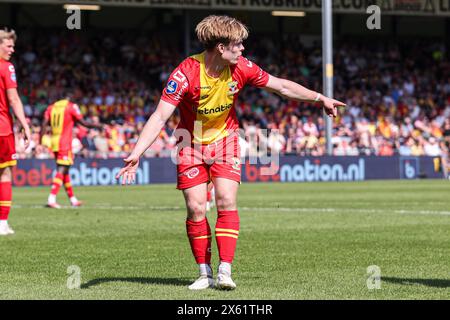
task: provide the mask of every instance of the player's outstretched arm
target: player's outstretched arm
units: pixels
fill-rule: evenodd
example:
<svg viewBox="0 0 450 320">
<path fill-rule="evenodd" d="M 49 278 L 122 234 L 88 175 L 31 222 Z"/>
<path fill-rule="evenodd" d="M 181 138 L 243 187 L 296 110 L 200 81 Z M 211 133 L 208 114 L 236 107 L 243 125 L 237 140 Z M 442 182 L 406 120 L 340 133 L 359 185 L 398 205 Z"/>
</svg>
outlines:
<svg viewBox="0 0 450 320">
<path fill-rule="evenodd" d="M 19 96 L 16 88 L 9 88 L 11 89 L 7 89 L 7 95 L 9 103 L 9 104 L 12 108 L 15 115 L 24 130 L 25 136 L 25 149 L 27 149 L 30 143 L 31 139 L 31 131 L 27 122 L 26 119 L 24 111 L 23 105 Z"/>
<path fill-rule="evenodd" d="M 83 119 L 79 119 L 78 121 L 77 119 L 77 124 L 79 124 L 87 128 L 93 129 L 97 129 L 101 130 L 105 127 L 104 126 L 103 124 L 99 124 L 91 123 L 88 122 Z"/>
<path fill-rule="evenodd" d="M 116 177 L 116 179 L 122 178 L 122 184 L 131 184 L 135 179 L 136 173 L 139 163 L 139 159 L 142 155 L 151 145 L 154 142 L 167 121 L 175 110 L 175 106 L 162 100 L 161 99 L 154 113 L 150 117 L 143 129 L 139 137 L 137 144 L 129 156 L 124 159 L 125 165 L 119 172 Z"/>
<path fill-rule="evenodd" d="M 339 101 L 325 96 L 321 94 L 314 91 L 308 89 L 295 82 L 285 79 L 279 78 L 269 75 L 269 79 L 267 84 L 264 88 L 265 90 L 276 93 L 285 98 L 299 101 L 308 102 L 318 102 L 322 104 L 327 115 L 335 117 L 337 116 L 337 107 L 341 106 L 345 106 L 345 103 Z"/>
</svg>

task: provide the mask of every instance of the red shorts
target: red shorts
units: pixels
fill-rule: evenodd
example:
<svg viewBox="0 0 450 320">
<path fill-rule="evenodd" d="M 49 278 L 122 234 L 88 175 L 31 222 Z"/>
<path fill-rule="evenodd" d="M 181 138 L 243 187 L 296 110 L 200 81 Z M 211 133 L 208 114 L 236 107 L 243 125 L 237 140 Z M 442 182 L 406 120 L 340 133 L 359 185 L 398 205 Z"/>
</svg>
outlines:
<svg viewBox="0 0 450 320">
<path fill-rule="evenodd" d="M 17 163 L 17 157 L 15 147 L 15 143 L 14 134 L 11 134 L 7 136 L 0 136 L 0 169 L 7 168 L 5 167 L 15 166 Z"/>
<path fill-rule="evenodd" d="M 73 165 L 74 159 L 73 154 L 71 150 L 61 150 L 54 153 L 57 165 L 69 166 Z"/>
<path fill-rule="evenodd" d="M 226 178 L 240 183 L 241 179 L 241 163 L 240 159 L 239 134 L 231 134 L 231 135 L 208 145 L 183 146 L 179 151 L 177 159 L 177 189 L 186 189 L 200 184 L 209 182 L 214 177 Z"/>
</svg>

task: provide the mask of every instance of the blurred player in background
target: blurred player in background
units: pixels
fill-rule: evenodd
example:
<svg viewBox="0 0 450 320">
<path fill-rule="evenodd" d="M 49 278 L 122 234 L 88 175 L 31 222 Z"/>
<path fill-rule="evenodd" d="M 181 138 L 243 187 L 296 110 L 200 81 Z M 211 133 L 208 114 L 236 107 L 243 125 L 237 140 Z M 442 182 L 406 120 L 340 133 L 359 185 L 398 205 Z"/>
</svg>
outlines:
<svg viewBox="0 0 450 320">
<path fill-rule="evenodd" d="M 48 106 L 44 114 L 43 128 L 45 129 L 50 122 L 51 129 L 51 148 L 54 153 L 57 168 L 55 176 L 53 180 L 50 194 L 48 198 L 47 207 L 58 209 L 62 207 L 55 201 L 60 188 L 63 183 L 68 196 L 73 207 L 79 207 L 82 203 L 75 197 L 70 179 L 69 169 L 73 164 L 74 160 L 74 156 L 72 152 L 73 128 L 75 124 L 80 124 L 86 127 L 100 129 L 103 127 L 99 124 L 91 124 L 83 120 L 78 105 L 72 102 L 67 97 Z"/>
<path fill-rule="evenodd" d="M 0 235 L 4 235 L 15 234 L 8 223 L 8 219 L 12 202 L 12 168 L 17 163 L 16 159 L 15 142 L 13 128 L 13 120 L 10 111 L 10 106 L 23 129 L 25 136 L 25 149 L 28 148 L 31 138 L 31 132 L 26 120 L 22 103 L 17 91 L 17 81 L 14 66 L 9 61 L 14 51 L 15 42 L 17 37 L 14 31 L 4 29 L 0 31 Z"/>
<path fill-rule="evenodd" d="M 144 128 L 134 149 L 125 160 L 125 165 L 118 174 L 124 184 L 134 181 L 140 157 L 154 141 L 168 119 L 177 107 L 180 113 L 180 122 L 175 134 L 180 137 L 178 143 L 177 172 L 177 188 L 182 190 L 187 208 L 186 228 L 192 251 L 199 268 L 200 276 L 189 288 L 193 290 L 205 289 L 214 286 L 211 264 L 211 231 L 206 215 L 207 191 L 210 180 L 214 185 L 218 215 L 215 229 L 215 233 L 220 259 L 215 287 L 219 289 L 234 289 L 236 285 L 231 277 L 231 266 L 234 257 L 240 226 L 236 200 L 241 177 L 239 142 L 239 125 L 234 106 L 237 100 L 238 92 L 247 84 L 265 89 L 286 98 L 301 101 L 315 102 L 323 106 L 329 116 L 337 116 L 337 107 L 345 104 L 307 89 L 296 83 L 269 75 L 255 64 L 241 56 L 244 49 L 243 42 L 248 36 L 248 28 L 236 19 L 226 16 L 208 16 L 199 23 L 196 28 L 197 37 L 204 47 L 205 51 L 184 60 L 171 74 L 156 110 L 151 116 Z"/>
</svg>

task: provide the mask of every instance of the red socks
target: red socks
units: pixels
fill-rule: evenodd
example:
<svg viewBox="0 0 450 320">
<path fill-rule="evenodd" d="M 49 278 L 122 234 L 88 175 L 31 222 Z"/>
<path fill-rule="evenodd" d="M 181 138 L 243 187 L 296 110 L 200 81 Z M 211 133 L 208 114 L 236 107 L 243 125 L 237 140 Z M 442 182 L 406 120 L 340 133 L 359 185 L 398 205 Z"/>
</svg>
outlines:
<svg viewBox="0 0 450 320">
<path fill-rule="evenodd" d="M 239 216 L 237 210 L 231 210 L 229 211 L 218 211 L 218 217 L 215 230 L 215 234 L 219 253 L 220 261 L 232 264 L 235 253 L 239 231 Z M 186 221 L 186 228 L 191 248 L 197 264 L 210 264 L 211 260 L 211 231 L 206 217 L 204 220 L 196 222 L 188 219 Z"/>
<path fill-rule="evenodd" d="M 208 222 L 207 217 L 204 220 L 196 222 L 188 219 L 186 221 L 186 227 L 187 233 L 193 254 L 198 265 L 199 264 L 211 264 L 211 231 Z"/>
<path fill-rule="evenodd" d="M 63 183 L 63 181 L 64 177 L 62 173 L 57 172 L 53 180 L 52 186 L 51 189 L 51 194 L 55 196 L 58 194 L 60 188 Z"/>
<path fill-rule="evenodd" d="M 239 231 L 239 216 L 237 210 L 231 210 L 229 211 L 218 211 L 218 217 L 215 230 L 216 239 L 219 253 L 220 261 L 225 262 L 232 263 L 234 257 Z"/>
<path fill-rule="evenodd" d="M 70 180 L 70 176 L 69 174 L 65 174 L 63 178 L 64 187 L 65 187 L 67 194 L 69 198 L 72 198 L 74 195 L 73 189 Z"/>
<path fill-rule="evenodd" d="M 0 182 L 0 220 L 8 220 L 8 218 L 10 210 L 12 203 L 12 186 L 11 182 Z"/>
</svg>

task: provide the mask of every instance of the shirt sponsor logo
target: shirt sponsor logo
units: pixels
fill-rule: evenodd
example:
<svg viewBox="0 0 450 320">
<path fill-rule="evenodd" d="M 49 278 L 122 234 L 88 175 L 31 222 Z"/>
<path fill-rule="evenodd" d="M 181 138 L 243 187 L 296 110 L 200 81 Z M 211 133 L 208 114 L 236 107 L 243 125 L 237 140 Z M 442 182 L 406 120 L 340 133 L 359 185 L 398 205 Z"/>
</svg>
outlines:
<svg viewBox="0 0 450 320">
<path fill-rule="evenodd" d="M 205 115 L 217 113 L 221 113 L 231 109 L 232 105 L 231 103 L 226 105 L 221 105 L 217 107 L 209 109 L 197 109 L 197 113 L 201 115 Z"/>
<path fill-rule="evenodd" d="M 172 94 L 175 93 L 178 87 L 178 83 L 174 80 L 170 80 L 167 85 L 166 90 L 166 91 L 168 94 Z"/>
<path fill-rule="evenodd" d="M 213 87 L 209 86 L 202 86 L 198 87 L 195 87 L 195 90 L 209 90 Z"/>
</svg>

